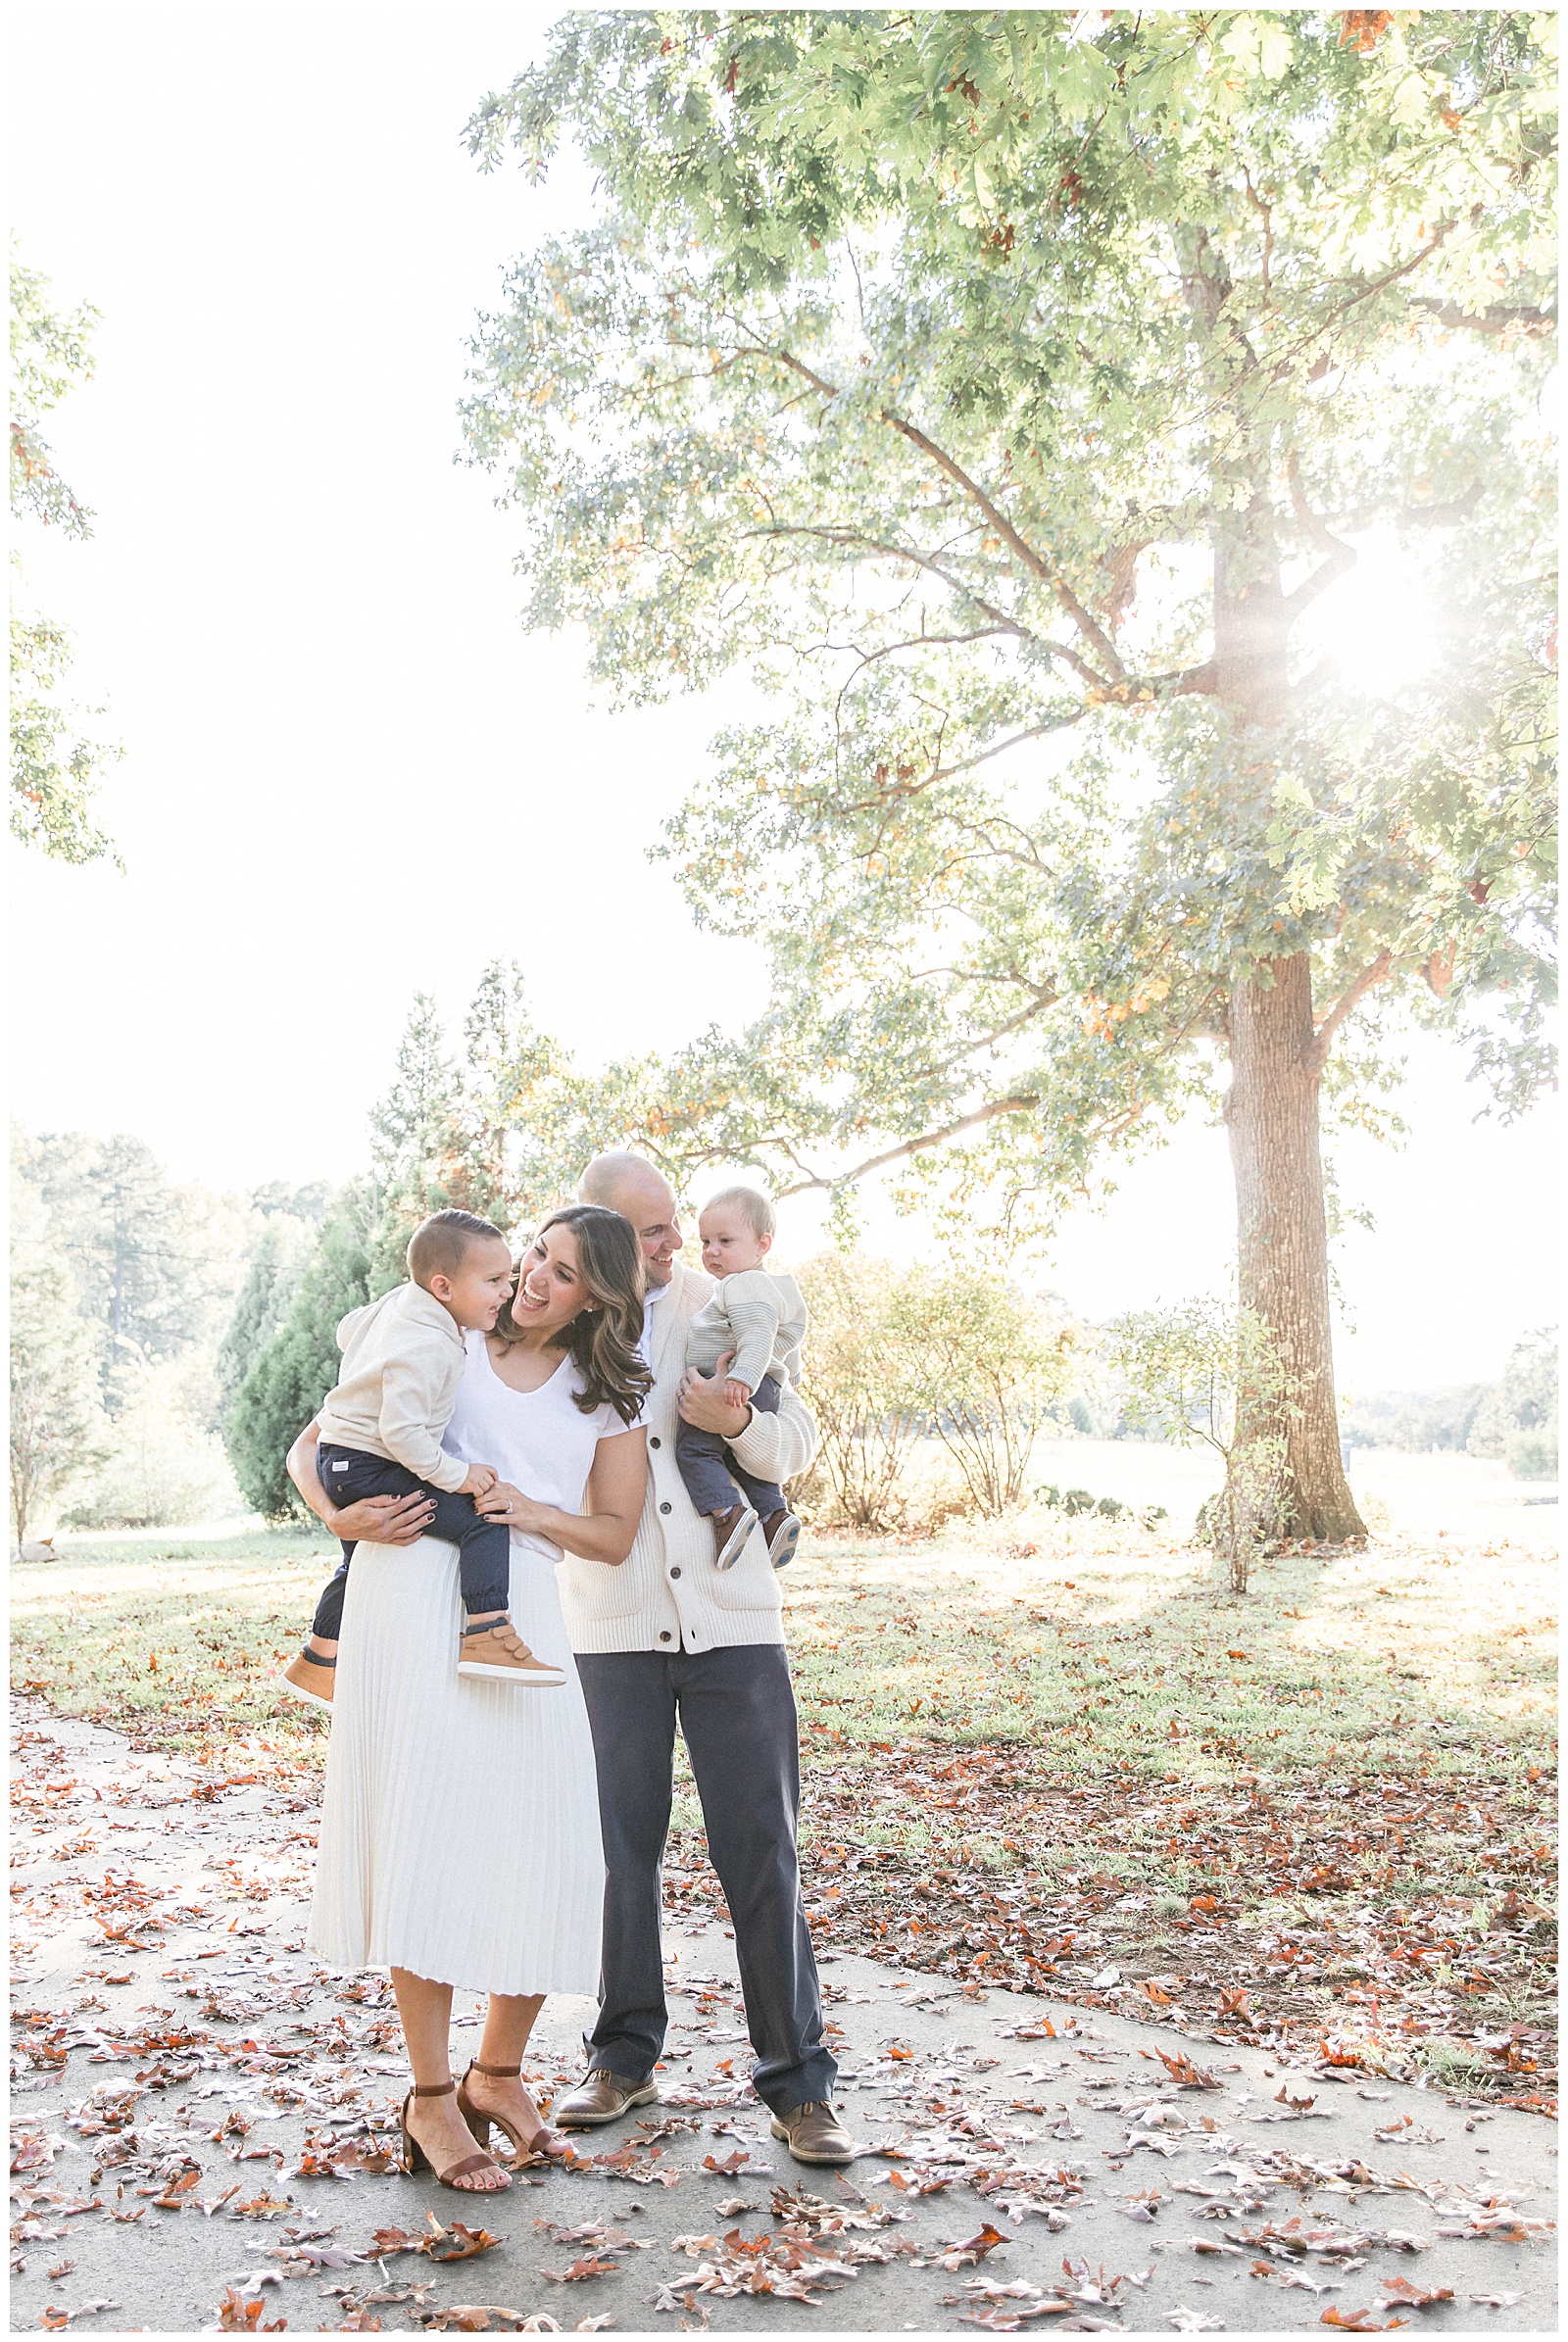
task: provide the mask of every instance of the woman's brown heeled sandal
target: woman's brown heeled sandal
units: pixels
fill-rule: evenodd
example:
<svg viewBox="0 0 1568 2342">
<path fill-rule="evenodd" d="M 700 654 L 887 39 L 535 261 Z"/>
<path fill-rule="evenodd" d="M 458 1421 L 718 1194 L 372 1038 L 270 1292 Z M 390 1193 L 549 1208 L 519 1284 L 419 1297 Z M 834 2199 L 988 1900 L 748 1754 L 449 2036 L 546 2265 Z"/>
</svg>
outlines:
<svg viewBox="0 0 1568 2342">
<path fill-rule="evenodd" d="M 466 2090 L 468 2074 L 475 2072 L 497 2078 L 518 2078 L 521 2073 L 521 2065 L 500 2067 L 471 2060 L 458 2088 L 458 2108 L 481 2148 L 488 2148 L 492 2126 L 502 2129 L 519 2159 L 527 2159 L 541 2152 L 537 2141 L 555 2134 L 544 2121 L 530 2138 L 524 2139 L 508 2118 L 498 2113 L 490 2114 L 474 2105 Z"/>
<path fill-rule="evenodd" d="M 409 2109 L 414 2097 L 442 2097 L 459 2089 L 451 2079 L 445 2085 L 415 2085 L 403 2102 L 401 2117 L 405 2172 L 411 2174 L 434 2170 L 428 2156 L 409 2129 Z M 506 2177 L 503 2166 L 488 2151 L 458 2160 L 435 2174 L 439 2184 L 464 2193 L 501 2192 L 493 2190 L 466 2190 L 456 2188 L 459 2177 L 482 2171 L 493 2171 Z M 459 2106 L 463 2110 L 463 2097 L 459 2093 Z"/>
</svg>

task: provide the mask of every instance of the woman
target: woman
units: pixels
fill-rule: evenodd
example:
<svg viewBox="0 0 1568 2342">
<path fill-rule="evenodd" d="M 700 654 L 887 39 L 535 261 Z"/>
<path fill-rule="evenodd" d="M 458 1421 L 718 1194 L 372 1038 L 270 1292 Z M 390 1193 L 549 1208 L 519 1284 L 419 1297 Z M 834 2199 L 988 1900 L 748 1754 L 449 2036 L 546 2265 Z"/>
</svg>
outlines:
<svg viewBox="0 0 1568 2342">
<path fill-rule="evenodd" d="M 368 1537 L 349 1583 L 309 1942 L 336 1968 L 389 1966 L 415 2082 L 403 2108 L 406 2170 L 433 2169 L 443 2185 L 486 2193 L 512 2184 L 486 2147 L 494 2123 L 521 2154 L 564 2152 L 519 2081 L 523 2053 L 546 1993 L 597 1989 L 604 1874 L 592 1741 L 554 1578 L 563 1551 L 617 1567 L 630 1552 L 646 1489 L 645 1435 L 637 1420 L 650 1379 L 635 1350 L 642 1324 L 643 1264 L 633 1230 L 617 1213 L 579 1204 L 553 1215 L 518 1264 L 517 1290 L 492 1334 L 468 1334 L 466 1374 L 444 1444 L 466 1461 L 491 1463 L 503 1477 L 480 1505 L 511 1524 L 511 1616 L 533 1650 L 565 1668 L 566 1687 L 520 1701 L 506 1687 L 458 1677 L 454 1661 L 460 1625 L 456 1548 L 433 1539 L 407 1540 L 419 1516 L 411 1498 Z M 490 1993 L 479 2056 L 455 2085 L 448 2058 L 453 1987 Z M 315 1423 L 291 1450 L 288 1468 L 307 1502 L 337 1534 L 351 1517 L 332 1508 L 315 1470 Z"/>
</svg>

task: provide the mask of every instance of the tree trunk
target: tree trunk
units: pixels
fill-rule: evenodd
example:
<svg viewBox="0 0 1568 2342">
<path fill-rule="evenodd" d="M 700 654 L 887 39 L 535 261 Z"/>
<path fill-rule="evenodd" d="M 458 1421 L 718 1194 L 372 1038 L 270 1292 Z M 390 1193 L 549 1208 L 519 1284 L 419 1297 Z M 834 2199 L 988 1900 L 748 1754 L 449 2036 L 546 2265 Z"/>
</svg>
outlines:
<svg viewBox="0 0 1568 2342">
<path fill-rule="evenodd" d="M 1263 981 L 1238 982 L 1231 998 L 1232 1081 L 1227 1113 L 1238 1204 L 1239 1301 L 1268 1328 L 1284 1374 L 1285 1390 L 1243 1410 L 1238 1439 L 1276 1436 L 1284 1442 L 1282 1536 L 1337 1543 L 1366 1537 L 1344 1471 L 1334 1386 L 1326 1228 L 1318 1123 L 1318 1076 L 1308 1057 L 1314 1038 L 1310 955 L 1302 951 L 1267 964 Z"/>
</svg>

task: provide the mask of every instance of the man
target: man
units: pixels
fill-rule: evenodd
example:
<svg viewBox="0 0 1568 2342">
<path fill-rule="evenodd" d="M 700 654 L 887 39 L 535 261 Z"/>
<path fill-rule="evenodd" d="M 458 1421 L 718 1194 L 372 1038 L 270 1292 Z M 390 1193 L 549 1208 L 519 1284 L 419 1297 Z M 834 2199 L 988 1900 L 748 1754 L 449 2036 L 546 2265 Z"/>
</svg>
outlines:
<svg viewBox="0 0 1568 2342">
<path fill-rule="evenodd" d="M 793 1391 L 785 1391 L 776 1416 L 730 1404 L 684 1365 L 688 1327 L 711 1290 L 711 1279 L 681 1264 L 677 1202 L 666 1181 L 640 1156 L 611 1151 L 594 1159 L 579 1181 L 578 1199 L 618 1211 L 637 1229 L 648 1274 L 644 1351 L 655 1380 L 647 1406 L 649 1488 L 632 1554 L 618 1569 L 570 1559 L 562 1564 L 562 1598 L 594 1732 L 606 1873 L 601 2011 L 585 2045 L 591 2067 L 582 2084 L 555 2103 L 551 2120 L 567 2128 L 604 2124 L 658 2096 L 652 2076 L 665 2040 L 661 1865 L 671 1810 L 673 1744 L 678 1720 L 696 1779 L 711 1859 L 730 1909 L 754 2060 L 753 2084 L 772 2112 L 772 2131 L 803 2164 L 847 2164 L 856 2151 L 830 2101 L 838 2068 L 823 2042 L 820 1993 L 804 1912 L 797 1854 L 799 1788 L 797 1720 L 782 1635 L 780 1590 L 759 1530 L 729 1573 L 716 1572 L 711 1528 L 695 1510 L 675 1464 L 675 1431 L 680 1418 L 733 1441 L 738 1463 L 760 1481 L 786 1481 L 808 1467 L 816 1445 L 813 1422 Z"/>
</svg>

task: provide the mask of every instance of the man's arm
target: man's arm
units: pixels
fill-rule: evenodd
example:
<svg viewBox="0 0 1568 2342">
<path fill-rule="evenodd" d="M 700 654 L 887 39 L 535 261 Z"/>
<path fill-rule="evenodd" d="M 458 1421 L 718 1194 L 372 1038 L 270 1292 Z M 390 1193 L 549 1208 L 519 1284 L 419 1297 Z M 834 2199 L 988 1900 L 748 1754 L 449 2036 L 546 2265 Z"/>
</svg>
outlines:
<svg viewBox="0 0 1568 2342">
<path fill-rule="evenodd" d="M 774 1415 L 753 1408 L 749 1425 L 729 1441 L 736 1462 L 754 1479 L 782 1484 L 808 1471 L 817 1450 L 817 1433 L 814 1421 L 792 1388 L 781 1391 L 779 1411 Z"/>
<path fill-rule="evenodd" d="M 710 1380 L 695 1369 L 687 1369 L 679 1389 L 678 1411 L 683 1421 L 716 1434 L 729 1443 L 737 1461 L 755 1478 L 782 1480 L 807 1472 L 817 1451 L 816 1424 L 791 1386 L 782 1388 L 779 1412 L 771 1415 L 744 1403 L 732 1404 L 722 1395 L 731 1358 L 721 1356 Z"/>
</svg>

